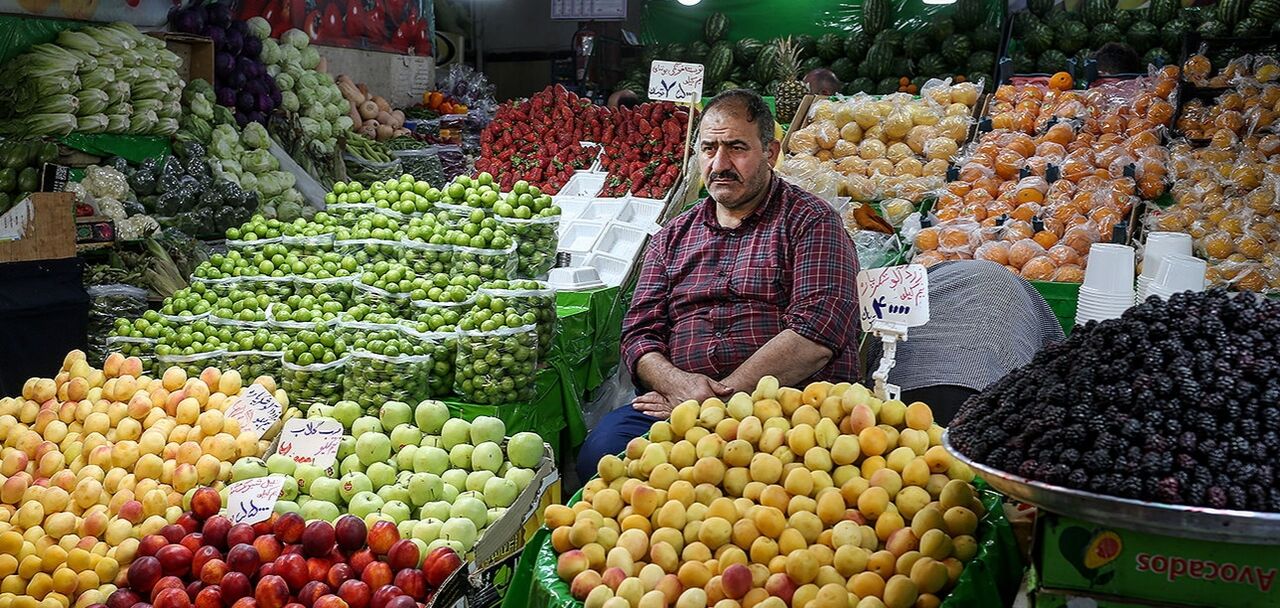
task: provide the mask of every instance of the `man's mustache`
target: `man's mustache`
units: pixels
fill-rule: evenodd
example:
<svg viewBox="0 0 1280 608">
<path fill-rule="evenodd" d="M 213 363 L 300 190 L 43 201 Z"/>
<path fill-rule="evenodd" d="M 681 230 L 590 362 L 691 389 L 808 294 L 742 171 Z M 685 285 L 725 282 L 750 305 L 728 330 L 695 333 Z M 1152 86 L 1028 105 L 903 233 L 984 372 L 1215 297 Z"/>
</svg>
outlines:
<svg viewBox="0 0 1280 608">
<path fill-rule="evenodd" d="M 709 181 L 731 180 L 732 181 L 741 181 L 741 179 L 736 172 L 729 170 L 727 171 L 717 172 L 710 174 Z"/>
</svg>

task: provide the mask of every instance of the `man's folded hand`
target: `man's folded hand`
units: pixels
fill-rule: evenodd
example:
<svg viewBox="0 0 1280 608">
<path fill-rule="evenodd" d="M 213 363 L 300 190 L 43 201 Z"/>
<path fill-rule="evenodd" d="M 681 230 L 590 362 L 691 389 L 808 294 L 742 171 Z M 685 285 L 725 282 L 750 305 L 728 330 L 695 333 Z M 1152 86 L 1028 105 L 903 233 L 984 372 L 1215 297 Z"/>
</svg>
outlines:
<svg viewBox="0 0 1280 608">
<path fill-rule="evenodd" d="M 651 392 L 636 397 L 632 405 L 634 409 L 653 417 L 664 420 L 668 419 L 674 406 L 667 398 L 659 393 L 651 391 Z"/>
</svg>

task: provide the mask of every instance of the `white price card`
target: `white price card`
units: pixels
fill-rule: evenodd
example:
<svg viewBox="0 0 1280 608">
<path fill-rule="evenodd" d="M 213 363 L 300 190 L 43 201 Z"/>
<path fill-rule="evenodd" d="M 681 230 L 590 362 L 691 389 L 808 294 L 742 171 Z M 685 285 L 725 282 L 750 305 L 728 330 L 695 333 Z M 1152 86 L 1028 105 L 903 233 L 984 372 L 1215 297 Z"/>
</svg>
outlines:
<svg viewBox="0 0 1280 608">
<path fill-rule="evenodd" d="M 279 421 L 283 413 L 283 407 L 262 384 L 253 384 L 242 392 L 228 408 L 225 415 L 238 421 L 242 429 L 253 430 L 261 436 L 275 424 Z"/>
<path fill-rule="evenodd" d="M 292 458 L 297 464 L 310 464 L 323 468 L 328 468 L 336 462 L 336 456 L 344 430 L 342 424 L 335 420 L 326 418 L 312 419 L 302 419 L 296 418 L 288 421 L 284 425 L 277 450 L 278 454 Z"/>
<path fill-rule="evenodd" d="M 925 324 L 929 319 L 929 306 L 927 270 L 919 263 L 861 271 L 857 277 L 857 287 L 861 325 L 864 331 L 870 331 L 872 323 L 877 322 L 913 327 Z"/>
<path fill-rule="evenodd" d="M 654 60 L 651 65 L 648 95 L 650 99 L 686 103 L 696 103 L 701 100 L 706 68 L 701 64 L 674 62 Z"/>
<path fill-rule="evenodd" d="M 273 511 L 277 500 L 288 478 L 282 475 L 272 475 L 266 477 L 244 480 L 230 485 L 227 489 L 227 515 L 233 524 L 243 523 L 252 524 L 268 519 Z"/>
</svg>

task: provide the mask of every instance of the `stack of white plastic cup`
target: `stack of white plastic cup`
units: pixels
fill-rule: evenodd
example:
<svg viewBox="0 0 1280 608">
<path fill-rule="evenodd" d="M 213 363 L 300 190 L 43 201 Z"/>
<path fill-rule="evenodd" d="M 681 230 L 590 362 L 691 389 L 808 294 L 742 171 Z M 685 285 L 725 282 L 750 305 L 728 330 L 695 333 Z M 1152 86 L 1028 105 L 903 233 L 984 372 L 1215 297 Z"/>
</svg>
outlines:
<svg viewBox="0 0 1280 608">
<path fill-rule="evenodd" d="M 1142 262 L 1142 272 L 1137 278 L 1137 301 L 1142 302 L 1151 294 L 1148 290 L 1159 274 L 1161 263 L 1164 258 L 1170 255 L 1191 255 L 1192 249 L 1192 239 L 1189 234 L 1173 232 L 1153 232 L 1148 235 L 1145 245 Z"/>
<path fill-rule="evenodd" d="M 1099 243 L 1091 246 L 1084 279 L 1079 295 L 1077 314 L 1077 324 L 1083 324 L 1089 321 L 1100 321 L 1117 318 L 1134 304 L 1135 293 L 1134 288 L 1135 253 L 1133 247 L 1117 244 Z"/>
<path fill-rule="evenodd" d="M 1199 292 L 1204 290 L 1207 265 L 1206 261 L 1189 255 L 1175 254 L 1165 255 L 1162 260 L 1159 273 L 1148 289 L 1148 295 L 1158 296 L 1166 299 L 1175 293 L 1186 291 Z"/>
</svg>

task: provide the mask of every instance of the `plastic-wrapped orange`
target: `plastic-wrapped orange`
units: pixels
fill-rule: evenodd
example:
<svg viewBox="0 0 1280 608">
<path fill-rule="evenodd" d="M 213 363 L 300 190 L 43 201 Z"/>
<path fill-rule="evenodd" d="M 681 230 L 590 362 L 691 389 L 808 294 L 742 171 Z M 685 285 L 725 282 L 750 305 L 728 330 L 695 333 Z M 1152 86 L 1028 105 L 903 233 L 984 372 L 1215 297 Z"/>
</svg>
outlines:
<svg viewBox="0 0 1280 608">
<path fill-rule="evenodd" d="M 937 250 L 939 246 L 939 229 L 935 227 L 929 227 L 920 230 L 917 234 L 914 241 L 916 248 L 925 251 Z"/>
<path fill-rule="evenodd" d="M 1073 265 L 1078 265 L 1081 260 L 1081 256 L 1071 247 L 1064 244 L 1056 244 L 1048 249 L 1047 254 L 1058 266 Z"/>
<path fill-rule="evenodd" d="M 1021 269 L 1034 258 L 1045 255 L 1045 249 L 1039 244 L 1033 240 L 1029 239 L 1020 239 L 1012 244 L 1008 253 L 1009 264 L 1017 267 Z"/>
<path fill-rule="evenodd" d="M 925 251 L 918 254 L 912 259 L 912 262 L 920 264 L 927 268 L 945 260 L 944 256 L 937 251 L 931 251 Z"/>
<path fill-rule="evenodd" d="M 1047 250 L 1057 244 L 1058 240 L 1058 236 L 1052 232 L 1047 230 L 1043 230 L 1033 235 L 1033 240 Z"/>
<path fill-rule="evenodd" d="M 1026 279 L 1031 280 L 1038 280 L 1042 281 L 1051 279 L 1058 268 L 1049 257 L 1041 255 L 1033 258 L 1026 263 L 1021 269 L 1021 276 Z"/>
<path fill-rule="evenodd" d="M 966 226 L 947 226 L 942 228 L 937 249 L 943 252 L 969 251 L 970 247 L 970 234 L 971 228 Z"/>
<path fill-rule="evenodd" d="M 1235 248 L 1233 239 L 1229 233 L 1220 231 L 1208 235 L 1200 242 L 1206 256 L 1212 259 L 1223 260 L 1233 253 Z"/>
<path fill-rule="evenodd" d="M 1009 257 L 1010 243 L 1003 241 L 991 241 L 983 244 L 976 249 L 974 253 L 974 259 L 986 260 L 1005 265 L 1009 263 Z"/>
<path fill-rule="evenodd" d="M 1078 255 L 1083 257 L 1088 255 L 1090 247 L 1101 238 L 1098 231 L 1088 224 L 1079 224 L 1070 227 L 1064 232 L 1061 242 L 1076 251 Z"/>
<path fill-rule="evenodd" d="M 1082 283 L 1084 279 L 1084 269 L 1077 265 L 1064 265 L 1057 268 L 1052 277 L 1051 280 L 1055 282 Z"/>
</svg>

